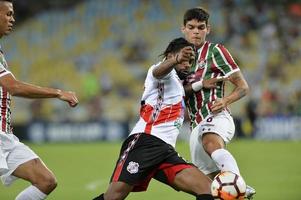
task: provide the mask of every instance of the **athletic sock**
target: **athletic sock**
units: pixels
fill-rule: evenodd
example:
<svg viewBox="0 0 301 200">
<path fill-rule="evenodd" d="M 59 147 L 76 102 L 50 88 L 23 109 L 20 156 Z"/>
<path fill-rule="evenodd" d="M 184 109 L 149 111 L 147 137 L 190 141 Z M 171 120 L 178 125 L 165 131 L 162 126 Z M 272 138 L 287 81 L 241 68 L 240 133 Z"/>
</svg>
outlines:
<svg viewBox="0 0 301 200">
<path fill-rule="evenodd" d="M 97 197 L 92 200 L 104 200 L 104 194 L 102 194 Z"/>
<path fill-rule="evenodd" d="M 240 172 L 237 163 L 235 159 L 231 154 L 230 152 L 224 149 L 217 149 L 219 150 L 215 150 L 211 155 L 211 158 L 214 160 L 218 167 L 221 171 L 230 171 L 236 174 L 240 175 Z"/>
<path fill-rule="evenodd" d="M 16 200 L 42 200 L 46 199 L 47 195 L 42 192 L 36 187 L 32 185 L 28 187 L 20 193 L 18 195 L 16 198 Z"/>
<path fill-rule="evenodd" d="M 214 200 L 213 196 L 210 194 L 200 194 L 202 195 L 197 195 L 196 198 L 196 200 Z"/>
</svg>

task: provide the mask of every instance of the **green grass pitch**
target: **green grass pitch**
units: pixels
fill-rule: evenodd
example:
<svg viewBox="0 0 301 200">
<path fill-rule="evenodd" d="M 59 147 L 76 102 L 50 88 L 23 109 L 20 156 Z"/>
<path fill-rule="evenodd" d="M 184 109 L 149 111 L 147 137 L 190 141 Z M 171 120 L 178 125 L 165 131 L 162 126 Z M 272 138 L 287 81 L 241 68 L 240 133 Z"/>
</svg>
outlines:
<svg viewBox="0 0 301 200">
<path fill-rule="evenodd" d="M 44 144 L 40 145 L 32 144 L 28 144 L 43 160 L 48 166 L 55 173 L 59 183 L 57 189 L 49 196 L 48 200 L 88 200 L 106 190 L 119 150 L 121 143 L 110 143 L 100 142 L 102 143 L 54 144 Z M 301 200 L 301 142 L 284 141 L 272 142 L 266 142 L 250 140 L 234 140 L 228 147 L 236 158 L 243 176 L 247 183 L 256 188 L 257 194 L 255 200 Z M 147 192 L 137 193 L 131 193 L 127 199 L 132 200 L 194 200 L 195 198 L 182 192 L 177 192 L 170 188 L 154 180 L 151 183 Z M 19 180 L 14 183 L 11 187 L 6 188 L 0 184 L 0 200 L 13 200 L 18 193 L 24 188 L 28 186 L 26 182 Z M 187 142 L 179 142 L 177 145 L 178 152 L 189 160 L 189 152 Z"/>
</svg>

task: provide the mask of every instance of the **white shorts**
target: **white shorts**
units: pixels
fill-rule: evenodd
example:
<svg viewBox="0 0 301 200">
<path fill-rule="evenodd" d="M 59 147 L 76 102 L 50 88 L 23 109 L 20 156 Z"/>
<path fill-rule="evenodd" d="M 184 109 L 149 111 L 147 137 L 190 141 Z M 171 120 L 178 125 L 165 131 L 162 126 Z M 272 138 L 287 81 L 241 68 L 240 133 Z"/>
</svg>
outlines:
<svg viewBox="0 0 301 200">
<path fill-rule="evenodd" d="M 14 181 L 18 178 L 12 175 L 12 174 L 18 166 L 30 160 L 38 158 L 38 157 L 29 147 L 24 144 L 20 142 L 16 136 L 12 134 L 8 134 L 1 132 L 0 133 L 0 175 L 2 183 L 6 186 L 8 186 L 14 182 Z"/>
<path fill-rule="evenodd" d="M 234 135 L 235 131 L 235 127 L 233 119 L 228 111 L 225 110 L 215 115 L 211 114 L 204 119 L 201 123 L 192 130 L 190 137 L 190 150 L 192 162 L 194 164 L 206 175 L 214 172 L 219 170 L 215 163 L 211 158 L 206 152 L 203 147 L 202 142 L 202 134 L 210 132 L 215 133 L 222 137 L 226 144 L 230 142 Z"/>
</svg>

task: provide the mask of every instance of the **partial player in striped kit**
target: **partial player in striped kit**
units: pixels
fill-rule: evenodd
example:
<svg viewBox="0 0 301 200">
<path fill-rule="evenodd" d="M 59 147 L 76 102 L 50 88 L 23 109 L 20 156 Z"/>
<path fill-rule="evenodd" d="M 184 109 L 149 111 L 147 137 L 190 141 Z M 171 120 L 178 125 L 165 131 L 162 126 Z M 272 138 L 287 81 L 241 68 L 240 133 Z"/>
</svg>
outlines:
<svg viewBox="0 0 301 200">
<path fill-rule="evenodd" d="M 9 70 L 2 51 L 0 51 L 0 122 L 0 174 L 2 183 L 7 186 L 9 185 L 18 178 L 24 179 L 32 184 L 20 193 L 16 198 L 16 200 L 41 200 L 46 198 L 48 194 L 54 190 L 57 184 L 54 174 L 50 171 L 42 161 L 30 148 L 19 141 L 17 137 L 13 134 L 11 124 L 11 111 L 10 107 L 11 101 L 11 95 L 26 98 L 55 98 L 67 102 L 72 107 L 76 106 L 78 102 L 74 92 L 64 91 L 57 89 L 41 87 L 19 81 L 14 76 Z M 0 0 L 0 38 L 9 34 L 12 30 L 13 25 L 15 21 L 13 17 L 14 13 L 12 0 Z"/>
<path fill-rule="evenodd" d="M 209 14 L 204 8 L 193 8 L 186 11 L 183 21 L 182 32 L 187 40 L 195 45 L 196 49 L 196 63 L 191 69 L 192 74 L 187 77 L 183 84 L 185 88 L 186 98 L 186 103 L 191 121 L 192 132 L 190 138 L 190 149 L 192 161 L 202 172 L 212 178 L 220 171 L 231 171 L 240 175 L 240 172 L 236 161 L 230 152 L 225 148 L 226 144 L 230 142 L 234 135 L 235 130 L 235 126 L 231 115 L 228 106 L 245 96 L 249 92 L 249 87 L 238 66 L 227 49 L 223 45 L 213 43 L 206 41 L 206 37 L 210 32 L 210 25 L 208 24 Z M 234 85 L 234 89 L 229 95 L 225 96 L 225 82 L 221 82 L 217 83 L 217 87 L 209 89 L 203 87 L 204 80 L 211 78 L 218 78 L 225 77 Z M 247 198 L 251 198 L 255 194 L 255 190 L 248 186 L 246 196 Z"/>
<path fill-rule="evenodd" d="M 147 190 L 149 182 L 153 178 L 174 188 L 196 196 L 196 200 L 213 200 L 210 190 L 210 179 L 206 176 L 194 166 L 188 163 L 182 158 L 178 154 L 175 150 L 176 139 L 179 133 L 179 129 L 183 122 L 184 108 L 184 89 L 180 79 L 184 79 L 188 74 L 190 66 L 194 59 L 194 54 L 193 45 L 189 43 L 183 38 L 178 38 L 170 42 L 170 43 L 163 54 L 165 58 L 163 61 L 150 67 L 148 71 L 144 86 L 145 86 L 141 101 L 140 118 L 128 137 L 123 143 L 111 180 L 109 187 L 105 193 L 93 199 L 96 200 L 122 200 L 126 198 L 130 192 L 143 191 Z"/>
</svg>

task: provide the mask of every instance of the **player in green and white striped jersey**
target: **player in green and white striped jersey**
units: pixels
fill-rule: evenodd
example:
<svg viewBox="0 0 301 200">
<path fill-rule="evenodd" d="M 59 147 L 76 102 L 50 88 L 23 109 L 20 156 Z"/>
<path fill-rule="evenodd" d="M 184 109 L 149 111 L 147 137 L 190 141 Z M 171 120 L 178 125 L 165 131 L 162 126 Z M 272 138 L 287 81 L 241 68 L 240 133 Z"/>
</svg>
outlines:
<svg viewBox="0 0 301 200">
<path fill-rule="evenodd" d="M 212 178 L 220 171 L 230 171 L 240 175 L 239 169 L 235 159 L 228 150 L 225 149 L 226 144 L 230 142 L 234 135 L 235 130 L 235 126 L 228 106 L 245 96 L 249 92 L 249 87 L 238 66 L 226 48 L 220 44 L 216 44 L 206 41 L 206 37 L 210 32 L 210 25 L 208 24 L 209 14 L 204 8 L 193 8 L 186 11 L 184 15 L 182 30 L 186 40 L 195 45 L 196 49 L 196 62 L 191 71 L 191 75 L 183 82 L 185 88 L 186 96 L 186 103 L 191 121 L 192 132 L 190 138 L 190 150 L 193 163 L 203 172 Z M 230 82 L 234 85 L 234 89 L 229 95 L 225 96 L 225 82 L 217 82 L 215 88 L 208 89 L 203 87 L 204 80 L 212 78 L 221 78 L 227 77 Z M 247 191 L 246 198 L 252 198 L 255 193 L 254 189 L 248 186 Z"/>
<path fill-rule="evenodd" d="M 19 141 L 19 140 L 13 133 L 11 125 L 11 96 L 15 96 L 32 99 L 51 98 L 55 98 L 68 103 L 71 107 L 75 107 L 79 103 L 74 92 L 45 87 L 42 87 L 17 80 L 9 70 L 2 51 L 0 47 L 0 125 L 0 179 L 4 185 L 8 186 L 19 178 L 32 183 L 30 185 L 18 194 L 15 200 L 41 200 L 46 199 L 49 194 L 56 188 L 57 184 L 55 176 L 47 167 L 35 152 L 34 152 L 26 145 Z M 0 0 L 0 38 L 9 34 L 13 30 L 13 26 L 15 21 L 14 16 L 13 0 Z"/>
</svg>

